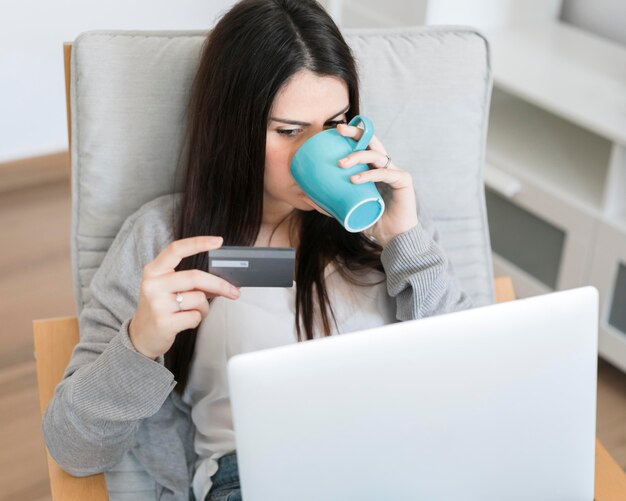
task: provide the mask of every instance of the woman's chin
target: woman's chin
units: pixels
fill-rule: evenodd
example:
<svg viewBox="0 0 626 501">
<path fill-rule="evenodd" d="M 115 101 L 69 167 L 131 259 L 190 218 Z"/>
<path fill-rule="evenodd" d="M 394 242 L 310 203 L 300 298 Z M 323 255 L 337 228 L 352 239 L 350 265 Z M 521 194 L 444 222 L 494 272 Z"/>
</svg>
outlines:
<svg viewBox="0 0 626 501">
<path fill-rule="evenodd" d="M 333 217 L 325 211 L 311 200 L 308 196 L 304 195 L 302 198 L 302 200 L 307 207 L 308 208 L 302 209 L 307 211 L 314 210 L 315 210 L 328 217 Z"/>
<path fill-rule="evenodd" d="M 308 212 L 314 210 L 316 210 L 315 207 L 306 202 L 300 202 L 297 206 L 296 208 L 303 211 Z"/>
</svg>

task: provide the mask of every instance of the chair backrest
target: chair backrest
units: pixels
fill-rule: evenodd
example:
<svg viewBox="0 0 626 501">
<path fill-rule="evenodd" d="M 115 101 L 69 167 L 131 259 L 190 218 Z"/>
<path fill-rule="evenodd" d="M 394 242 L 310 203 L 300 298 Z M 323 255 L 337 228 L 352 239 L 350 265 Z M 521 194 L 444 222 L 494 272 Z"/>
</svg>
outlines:
<svg viewBox="0 0 626 501">
<path fill-rule="evenodd" d="M 493 303 L 492 266 L 482 178 L 488 112 L 492 80 L 487 41 L 478 33 L 466 27 L 417 27 L 386 29 L 348 29 L 343 32 L 356 57 L 361 81 L 361 112 L 371 118 L 378 134 L 397 164 L 412 173 L 420 199 L 439 230 L 441 241 L 460 281 L 477 305 Z M 72 223 L 72 260 L 77 313 L 89 299 L 89 283 L 124 220 L 147 201 L 180 189 L 182 178 L 179 168 L 185 121 L 185 109 L 206 31 L 92 31 L 81 34 L 72 45 L 70 89 L 73 214 Z"/>
</svg>

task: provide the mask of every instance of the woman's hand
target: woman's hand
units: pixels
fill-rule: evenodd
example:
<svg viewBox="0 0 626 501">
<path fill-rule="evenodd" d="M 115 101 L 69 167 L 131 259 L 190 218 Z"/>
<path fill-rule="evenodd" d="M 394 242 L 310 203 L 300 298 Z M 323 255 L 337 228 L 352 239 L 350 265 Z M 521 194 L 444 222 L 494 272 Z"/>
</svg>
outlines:
<svg viewBox="0 0 626 501">
<path fill-rule="evenodd" d="M 171 243 L 151 262 L 144 267 L 139 299 L 137 309 L 129 327 L 129 336 L 136 350 L 146 356 L 155 359 L 168 351 L 172 345 L 178 333 L 198 326 L 208 313 L 208 297 L 222 296 L 237 300 L 240 291 L 228 282 L 216 276 L 200 270 L 175 271 L 176 266 L 186 257 L 219 248 L 224 243 L 221 237 L 202 236 L 183 239 Z"/>
<path fill-rule="evenodd" d="M 385 211 L 375 225 L 369 229 L 365 233 L 374 237 L 383 248 L 394 237 L 415 227 L 418 223 L 416 199 L 411 174 L 400 169 L 390 162 L 386 169 L 384 168 L 388 161 L 387 153 L 382 143 L 377 137 L 373 136 L 367 149 L 351 153 L 346 158 L 338 160 L 338 165 L 344 168 L 351 167 L 360 163 L 369 165 L 371 170 L 351 176 L 352 182 L 356 184 L 366 182 L 382 182 L 388 184 L 392 190 L 392 198 L 386 205 Z M 338 124 L 337 131 L 342 135 L 358 141 L 362 135 L 363 129 L 345 124 Z"/>
</svg>

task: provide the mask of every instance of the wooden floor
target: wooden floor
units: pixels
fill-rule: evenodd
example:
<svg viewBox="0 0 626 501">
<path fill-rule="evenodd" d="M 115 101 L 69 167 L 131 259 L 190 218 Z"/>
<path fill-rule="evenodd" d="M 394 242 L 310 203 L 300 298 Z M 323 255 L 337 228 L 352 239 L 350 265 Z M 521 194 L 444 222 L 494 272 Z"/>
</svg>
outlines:
<svg viewBox="0 0 626 501">
<path fill-rule="evenodd" d="M 69 245 L 70 231 L 70 193 L 68 180 L 0 194 L 0 227 L 2 231 L 2 250 L 0 256 L 0 445 L 0 500 L 23 500 L 34 501 L 50 499 L 45 453 L 42 437 L 38 405 L 31 325 L 32 319 L 74 315 L 74 304 L 71 278 Z M 600 360 L 598 391 L 598 436 L 622 467 L 626 469 L 626 375 Z"/>
</svg>

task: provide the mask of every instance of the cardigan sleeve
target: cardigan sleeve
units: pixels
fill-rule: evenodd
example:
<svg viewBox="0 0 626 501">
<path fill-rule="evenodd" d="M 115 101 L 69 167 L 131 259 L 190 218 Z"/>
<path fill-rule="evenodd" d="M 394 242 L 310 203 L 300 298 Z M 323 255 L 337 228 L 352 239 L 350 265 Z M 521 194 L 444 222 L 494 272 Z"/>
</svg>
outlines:
<svg viewBox="0 0 626 501">
<path fill-rule="evenodd" d="M 387 290 L 389 295 L 396 299 L 396 318 L 400 321 L 417 319 L 472 308 L 471 299 L 463 292 L 454 276 L 449 260 L 438 242 L 438 233 L 425 213 L 421 211 L 418 224 L 411 229 L 395 237 L 384 246 L 381 261 L 387 277 Z"/>
<path fill-rule="evenodd" d="M 134 437 L 141 420 L 157 412 L 175 385 L 174 376 L 163 364 L 163 357 L 153 360 L 135 351 L 128 335 L 128 327 L 136 309 L 144 262 L 137 251 L 136 238 L 137 220 L 131 217 L 124 223 L 90 284 L 91 297 L 79 316 L 80 337 L 62 380 L 58 385 L 43 417 L 43 429 L 45 440 L 51 455 L 63 469 L 76 476 L 84 476 L 104 471 L 114 465 L 134 445 Z"/>
</svg>

